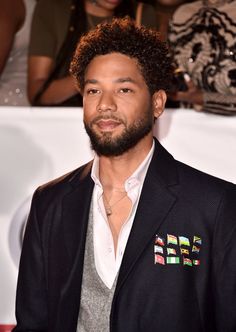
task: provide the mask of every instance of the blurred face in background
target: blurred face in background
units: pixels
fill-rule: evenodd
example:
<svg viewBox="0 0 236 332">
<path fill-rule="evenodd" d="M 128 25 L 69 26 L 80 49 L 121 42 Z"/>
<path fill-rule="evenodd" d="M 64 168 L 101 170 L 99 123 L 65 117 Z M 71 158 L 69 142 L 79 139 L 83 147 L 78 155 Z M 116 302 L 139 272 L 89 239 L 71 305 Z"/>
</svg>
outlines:
<svg viewBox="0 0 236 332">
<path fill-rule="evenodd" d="M 203 1 L 205 5 L 212 6 L 214 7 L 214 5 L 219 6 L 217 5 L 222 5 L 228 2 L 232 2 L 229 0 L 224 0 L 226 1 L 220 0 L 205 0 Z"/>
<path fill-rule="evenodd" d="M 96 5 L 106 10 L 112 11 L 116 9 L 116 7 L 123 1 L 121 0 L 96 0 Z"/>
<path fill-rule="evenodd" d="M 179 5 L 187 1 L 181 0 L 158 0 L 157 3 L 158 3 L 165 6 L 172 6 Z"/>
<path fill-rule="evenodd" d="M 118 6 L 119 6 L 122 1 L 123 0 L 86 0 L 85 3 L 85 8 L 86 12 L 90 14 L 95 16 L 104 17 L 113 16 L 114 12 Z"/>
</svg>

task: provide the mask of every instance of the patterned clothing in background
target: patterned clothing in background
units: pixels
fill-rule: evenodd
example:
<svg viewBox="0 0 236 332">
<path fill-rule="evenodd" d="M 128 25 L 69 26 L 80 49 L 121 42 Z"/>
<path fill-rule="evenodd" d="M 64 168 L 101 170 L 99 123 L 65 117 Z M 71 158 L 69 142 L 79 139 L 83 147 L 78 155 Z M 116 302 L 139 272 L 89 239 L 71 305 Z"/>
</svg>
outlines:
<svg viewBox="0 0 236 332">
<path fill-rule="evenodd" d="M 180 69 L 189 74 L 194 84 L 203 91 L 203 97 L 204 101 L 203 110 L 209 112 L 218 113 L 227 115 L 236 114 L 236 0 L 231 1 L 219 1 L 213 5 L 206 4 L 204 1 L 198 1 L 180 6 L 175 13 L 171 24 L 168 38 L 175 62 Z"/>
<path fill-rule="evenodd" d="M 20 29 L 15 35 L 13 45 L 4 69 L 0 78 L 0 106 L 28 106 L 29 102 L 27 96 L 27 62 L 29 39 L 31 24 L 32 17 L 34 9 L 36 2 L 35 0 L 24 0 L 25 10 L 26 11 L 24 23 Z"/>
</svg>

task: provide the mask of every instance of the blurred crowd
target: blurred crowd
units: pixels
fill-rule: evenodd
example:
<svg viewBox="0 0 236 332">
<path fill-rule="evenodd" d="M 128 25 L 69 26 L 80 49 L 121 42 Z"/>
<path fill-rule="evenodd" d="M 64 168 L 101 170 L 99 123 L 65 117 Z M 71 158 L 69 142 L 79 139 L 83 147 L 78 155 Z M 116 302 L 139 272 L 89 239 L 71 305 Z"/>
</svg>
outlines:
<svg viewBox="0 0 236 332">
<path fill-rule="evenodd" d="M 0 106 L 82 106 L 82 99 L 69 72 L 69 65 L 76 45 L 81 35 L 102 22 L 111 20 L 113 16 L 122 17 L 127 15 L 135 20 L 137 25 L 143 25 L 159 30 L 162 38 L 168 43 L 173 63 L 173 78 L 172 87 L 168 93 L 168 100 L 167 107 L 186 107 L 201 111 L 226 115 L 236 115 L 236 0 L 205 0 L 195 1 L 173 0 L 145 0 L 141 2 L 132 0 L 5 0 L 0 0 L 1 7 L 0 16 Z"/>
</svg>

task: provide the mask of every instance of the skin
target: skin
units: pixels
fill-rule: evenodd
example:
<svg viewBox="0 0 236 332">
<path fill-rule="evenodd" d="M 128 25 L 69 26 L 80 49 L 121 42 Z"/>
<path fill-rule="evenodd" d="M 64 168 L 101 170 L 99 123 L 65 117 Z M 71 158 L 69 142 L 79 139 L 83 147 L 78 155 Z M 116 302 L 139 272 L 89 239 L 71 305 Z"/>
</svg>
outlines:
<svg viewBox="0 0 236 332">
<path fill-rule="evenodd" d="M 1 39 L 0 48 L 0 76 L 4 68 L 10 53 L 14 40 L 15 35 L 19 30 L 24 23 L 25 15 L 25 8 L 24 4 L 22 0 L 0 0 L 0 41 Z"/>
<path fill-rule="evenodd" d="M 30 102 L 32 103 L 36 95 L 41 88 L 47 80 L 55 65 L 54 59 L 44 56 L 29 56 L 28 61 L 28 97 Z M 43 105 L 56 105 L 61 103 L 71 97 L 75 96 L 78 92 L 74 84 L 73 78 L 69 75 L 59 79 L 54 80 L 49 86 L 46 90 L 41 97 L 40 102 Z M 92 1 L 87 0 L 85 3 L 85 11 L 90 14 L 95 16 L 104 17 L 112 16 L 116 7 L 118 6 L 121 1 L 119 0 L 98 0 L 96 5 L 91 2 Z"/>
<path fill-rule="evenodd" d="M 91 2 L 93 1 L 87 0 L 85 3 L 86 12 L 93 15 L 97 16 L 104 17 L 112 16 L 116 7 L 120 4 L 122 0 L 96 0 L 96 3 Z"/>
<path fill-rule="evenodd" d="M 188 90 L 183 92 L 181 91 L 175 93 L 170 95 L 170 98 L 173 100 L 178 101 L 185 102 L 198 105 L 203 105 L 203 94 L 201 90 L 197 88 L 191 80 L 188 82 L 186 82 L 188 87 Z"/>
<path fill-rule="evenodd" d="M 85 87 L 83 93 L 84 122 L 91 127 L 102 141 L 108 134 L 111 140 L 115 140 L 123 134 L 126 127 L 130 126 L 144 116 L 144 113 L 149 112 L 154 124 L 154 118 L 158 118 L 163 111 L 166 99 L 166 95 L 164 91 L 160 90 L 151 95 L 135 59 L 119 53 L 113 53 L 95 57 L 88 66 L 85 76 Z M 123 195 L 124 185 L 127 178 L 131 175 L 144 159 L 147 155 L 151 148 L 153 140 L 153 135 L 151 131 L 132 148 L 118 156 L 112 157 L 100 156 L 99 173 L 100 180 L 103 186 L 105 197 L 109 199 L 110 206 L 115 203 Z M 127 196 L 114 206 L 113 213 L 108 219 L 112 234 L 115 248 L 116 249 L 119 232 L 124 222 L 128 217 L 131 207 L 131 201 Z M 120 191 L 114 190 L 120 187 Z"/>
<path fill-rule="evenodd" d="M 158 0 L 157 2 L 162 5 L 167 6 L 173 6 L 182 4 L 184 1 L 182 0 Z"/>
</svg>

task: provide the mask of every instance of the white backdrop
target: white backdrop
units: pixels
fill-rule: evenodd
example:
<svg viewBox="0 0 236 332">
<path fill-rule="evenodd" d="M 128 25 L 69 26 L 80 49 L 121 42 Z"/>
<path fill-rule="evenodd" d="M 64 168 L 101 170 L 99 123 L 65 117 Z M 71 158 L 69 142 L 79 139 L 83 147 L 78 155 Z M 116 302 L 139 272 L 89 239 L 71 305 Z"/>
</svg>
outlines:
<svg viewBox="0 0 236 332">
<path fill-rule="evenodd" d="M 0 235 L 0 332 L 4 331 L 4 324 L 15 324 L 14 311 L 15 291 L 23 227 L 26 220 L 32 194 L 37 186 L 73 169 L 91 159 L 93 154 L 90 149 L 88 139 L 83 127 L 82 118 L 82 109 L 42 108 L 16 108 L 0 108 Z M 236 183 L 236 117 L 228 117 L 198 113 L 192 110 L 187 109 L 183 110 L 166 110 L 156 124 L 154 133 L 174 157 L 197 168 L 214 175 Z"/>
</svg>

